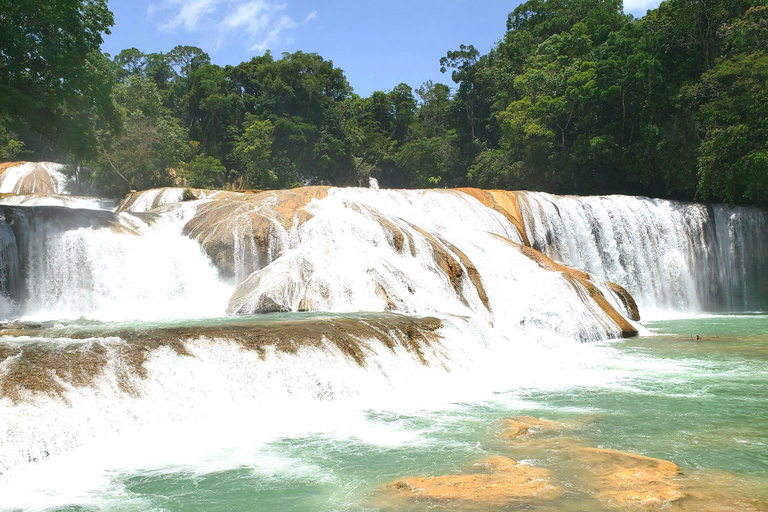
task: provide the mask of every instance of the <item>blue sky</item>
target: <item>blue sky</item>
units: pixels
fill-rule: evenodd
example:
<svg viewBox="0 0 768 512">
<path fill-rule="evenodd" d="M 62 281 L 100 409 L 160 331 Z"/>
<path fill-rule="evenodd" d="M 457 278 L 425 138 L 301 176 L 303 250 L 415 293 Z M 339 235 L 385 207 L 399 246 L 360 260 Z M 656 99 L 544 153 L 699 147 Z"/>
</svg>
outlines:
<svg viewBox="0 0 768 512">
<path fill-rule="evenodd" d="M 113 55 L 123 49 L 133 47 L 145 52 L 167 52 L 178 44 L 197 46 L 209 53 L 213 62 L 220 65 L 237 64 L 270 49 L 277 58 L 283 52 L 315 52 L 344 70 L 356 93 L 366 97 L 376 90 L 390 90 L 399 83 L 404 82 L 415 88 L 427 80 L 453 85 L 449 75 L 439 73 L 439 58 L 462 44 L 472 44 L 482 53 L 487 52 L 504 34 L 507 15 L 519 4 L 518 0 L 405 0 L 374 1 L 358 0 L 327 0 L 323 2 L 308 0 L 110 0 L 108 5 L 115 15 L 115 25 L 110 36 L 106 36 L 102 50 Z M 625 11 L 638 16 L 657 6 L 660 0 L 625 0 Z"/>
</svg>

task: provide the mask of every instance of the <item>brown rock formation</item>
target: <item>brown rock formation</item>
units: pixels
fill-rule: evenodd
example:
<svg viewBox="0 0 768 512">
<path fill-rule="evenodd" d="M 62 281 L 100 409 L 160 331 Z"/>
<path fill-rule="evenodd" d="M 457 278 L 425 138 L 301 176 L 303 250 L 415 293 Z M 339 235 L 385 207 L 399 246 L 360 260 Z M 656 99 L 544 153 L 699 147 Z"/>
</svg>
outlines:
<svg viewBox="0 0 768 512">
<path fill-rule="evenodd" d="M 639 335 L 637 329 L 620 313 L 615 309 L 605 297 L 600 289 L 592 282 L 589 273 L 561 265 L 542 253 L 530 247 L 523 246 L 496 234 L 496 236 L 514 246 L 523 254 L 538 264 L 541 268 L 554 272 L 561 272 L 566 279 L 575 287 L 580 286 L 586 290 L 589 296 L 597 305 L 619 328 L 623 337 L 631 337 Z M 614 283 L 612 289 L 621 289 L 623 294 L 631 298 L 628 292 Z"/>
<path fill-rule="evenodd" d="M 406 242 L 412 256 L 415 256 L 415 249 L 412 234 L 404 228 L 397 226 L 393 220 L 386 217 L 376 210 L 365 205 L 349 204 L 347 207 L 357 212 L 370 217 L 375 220 L 386 234 L 390 244 L 399 254 L 403 254 L 406 247 Z"/>
<path fill-rule="evenodd" d="M 468 303 L 461 290 L 461 282 L 465 274 L 476 289 L 478 296 L 485 307 L 490 311 L 489 301 L 478 272 L 475 266 L 463 252 L 441 237 L 437 237 L 414 225 L 410 226 L 424 236 L 430 244 L 432 248 L 434 260 L 449 279 L 451 285 L 457 294 L 466 305 Z M 449 250 L 455 254 L 458 260 L 449 253 Z"/>
<path fill-rule="evenodd" d="M 609 288 L 622 302 L 630 314 L 630 319 L 634 321 L 640 321 L 640 316 L 639 309 L 632 295 L 623 287 L 615 283 L 606 281 L 606 284 Z"/>
<path fill-rule="evenodd" d="M 13 188 L 12 193 L 22 195 L 30 195 L 34 194 L 41 195 L 50 195 L 57 194 L 61 192 L 58 188 L 58 183 L 53 179 L 46 166 L 49 163 L 43 162 L 35 162 L 31 163 L 30 162 L 8 162 L 0 164 L 0 175 L 4 174 L 8 169 L 18 167 L 24 164 L 30 164 L 30 168 L 17 182 Z"/>
<path fill-rule="evenodd" d="M 61 397 L 65 402 L 67 388 L 93 386 L 98 378 L 110 367 L 115 369 L 119 387 L 122 391 L 133 395 L 138 394 L 133 383 L 148 376 L 145 364 L 151 352 L 161 347 L 167 347 L 180 356 L 191 356 L 186 343 L 193 340 L 209 343 L 233 343 L 266 357 L 268 346 L 279 352 L 295 354 L 303 347 L 334 348 L 360 366 L 364 366 L 369 356 L 382 348 L 393 351 L 398 348 L 405 349 L 421 362 L 427 364 L 425 352 L 439 341 L 438 329 L 443 325 L 439 319 L 431 317 L 419 318 L 389 313 L 379 313 L 350 318 L 294 318 L 283 321 L 246 320 L 205 327 L 169 327 L 150 330 L 89 330 L 67 335 L 70 341 L 53 343 L 47 342 L 17 343 L 12 340 L 0 341 L 0 399 L 8 398 L 16 404 L 39 394 Z M 43 329 L 28 329 L 14 323 L 0 333 L 5 336 L 26 336 L 61 338 L 60 332 Z M 79 341 L 94 338 L 106 338 L 101 341 Z"/>
<path fill-rule="evenodd" d="M 7 169 L 17 167 L 25 163 L 28 163 L 25 161 L 18 161 L 14 162 L 4 162 L 0 163 L 0 175 L 2 175 Z"/>
<path fill-rule="evenodd" d="M 457 191 L 464 193 L 473 197 L 486 206 L 502 214 L 515 226 L 523 240 L 524 246 L 530 246 L 517 196 L 515 192 L 500 190 L 483 190 L 475 188 L 458 188 Z"/>
<path fill-rule="evenodd" d="M 243 252 L 243 275 L 246 276 L 269 263 L 282 252 L 283 248 L 280 240 L 277 235 L 279 231 L 285 232 L 304 223 L 313 216 L 303 208 L 313 199 L 324 199 L 327 195 L 328 187 L 303 187 L 290 190 L 271 191 L 235 197 L 229 196 L 200 205 L 197 212 L 184 228 L 184 234 L 199 241 L 203 248 L 225 275 L 232 276 L 236 275 L 235 260 L 235 247 L 239 245 Z"/>
<path fill-rule="evenodd" d="M 150 209 L 162 206 L 170 203 L 163 203 L 164 195 L 169 191 L 178 190 L 181 194 L 181 201 L 200 199 L 231 199 L 235 200 L 253 195 L 249 192 L 242 192 L 188 188 L 174 187 L 164 187 L 162 188 L 131 192 L 122 199 L 116 208 L 116 212 L 122 212 L 131 211 L 131 207 L 144 196 L 151 193 L 155 196 Z"/>
<path fill-rule="evenodd" d="M 536 418 L 529 416 L 522 416 L 514 419 L 510 419 L 502 421 L 503 433 L 503 437 L 514 438 L 531 433 L 531 429 L 536 430 L 559 430 L 565 427 L 563 424 L 552 421 Z"/>
<path fill-rule="evenodd" d="M 553 483 L 549 470 L 521 464 L 504 457 L 490 457 L 475 464 L 473 469 L 483 471 L 478 473 L 436 476 L 432 477 L 411 477 L 395 481 L 385 486 L 385 490 L 395 499 L 429 501 L 469 503 L 488 505 L 499 505 L 513 501 L 533 498 L 549 500 L 559 497 L 562 489 Z"/>
<path fill-rule="evenodd" d="M 684 495 L 678 478 L 681 474 L 680 468 L 672 462 L 627 452 L 597 448 L 581 448 L 577 454 L 590 477 L 589 482 L 594 489 L 598 499 L 618 507 L 637 506 L 646 507 L 660 505 L 681 499 Z"/>
</svg>

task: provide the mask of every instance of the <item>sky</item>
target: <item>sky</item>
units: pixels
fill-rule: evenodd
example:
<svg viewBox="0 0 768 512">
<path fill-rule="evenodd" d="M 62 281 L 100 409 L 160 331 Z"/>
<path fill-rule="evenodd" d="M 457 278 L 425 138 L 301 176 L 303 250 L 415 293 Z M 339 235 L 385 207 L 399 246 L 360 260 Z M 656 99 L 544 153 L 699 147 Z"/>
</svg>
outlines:
<svg viewBox="0 0 768 512">
<path fill-rule="evenodd" d="M 144 53 L 167 52 L 177 45 L 197 46 L 209 54 L 213 63 L 220 65 L 234 65 L 270 50 L 277 59 L 284 52 L 315 52 L 342 69 L 355 92 L 365 97 L 377 90 L 388 91 L 403 81 L 415 89 L 428 80 L 454 86 L 448 73 L 440 73 L 439 59 L 462 44 L 471 44 L 484 54 L 504 35 L 507 16 L 521 2 L 517 0 L 327 0 L 323 2 L 315 0 L 108 0 L 108 6 L 115 16 L 112 34 L 106 36 L 102 50 L 114 56 L 125 48 L 135 47 Z M 639 17 L 659 4 L 661 0 L 624 0 L 625 11 Z"/>
</svg>

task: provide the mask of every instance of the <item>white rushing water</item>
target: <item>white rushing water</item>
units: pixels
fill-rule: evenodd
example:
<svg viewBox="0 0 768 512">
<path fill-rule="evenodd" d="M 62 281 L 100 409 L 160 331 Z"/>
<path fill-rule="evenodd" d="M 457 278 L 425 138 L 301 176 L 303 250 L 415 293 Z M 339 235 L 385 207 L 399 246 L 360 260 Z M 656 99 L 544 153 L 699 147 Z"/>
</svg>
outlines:
<svg viewBox="0 0 768 512">
<path fill-rule="evenodd" d="M 67 179 L 61 171 L 63 164 L 48 162 L 26 162 L 17 166 L 6 169 L 0 176 L 0 193 L 25 194 L 64 194 Z"/>
<path fill-rule="evenodd" d="M 181 235 L 183 220 L 171 217 L 147 219 L 125 214 L 42 207 L 31 209 L 5 207 L 5 215 L 13 217 L 11 230 L 4 222 L 2 254 L 13 280 L 6 288 L 17 291 L 9 298 L 16 302 L 17 307 L 4 312 L 6 320 L 14 316 L 28 319 L 53 320 L 82 317 L 101 320 L 114 320 L 205 317 L 223 315 L 232 287 L 220 281 L 216 270 L 195 242 Z M 22 258 L 14 258 L 13 252 L 20 254 Z"/>
<path fill-rule="evenodd" d="M 586 270 L 602 278 L 619 283 L 630 291 L 637 301 L 643 315 L 652 317 L 725 311 L 737 312 L 765 310 L 768 306 L 768 294 L 764 286 L 768 281 L 768 265 L 764 264 L 764 255 L 768 249 L 768 213 L 757 208 L 688 203 L 628 196 L 579 197 L 571 196 L 554 196 L 542 193 L 523 193 L 521 205 L 528 234 L 535 248 L 566 264 Z"/>
<path fill-rule="evenodd" d="M 221 204 L 240 201 L 236 217 L 211 218 L 208 228 L 219 237 L 214 245 L 182 235 L 185 225 L 216 198 L 184 202 L 181 188 L 142 193 L 121 213 L 48 206 L 2 206 L 0 218 L 0 313 L 4 318 L 67 324 L 50 335 L 0 336 L 0 348 L 10 355 L 0 363 L 0 379 L 24 362 L 36 380 L 48 378 L 58 385 L 54 394 L 27 389 L 17 397 L 0 398 L 0 508 L 39 510 L 73 503 L 107 509 L 117 502 L 127 510 L 142 510 L 109 475 L 125 472 L 178 470 L 208 472 L 250 463 L 265 443 L 318 431 L 394 445 L 418 442 L 412 433 L 367 420 L 367 411 L 441 410 L 461 401 L 494 400 L 499 390 L 550 389 L 572 386 L 614 386 L 649 362 L 618 358 L 606 347 L 583 344 L 620 336 L 620 330 L 590 298 L 587 289 L 538 266 L 514 245 L 523 241 L 516 228 L 502 215 L 457 191 L 396 191 L 371 189 L 336 189 L 306 205 L 307 220 L 280 223 L 272 205 L 228 195 Z M 694 313 L 716 309 L 745 311 L 765 307 L 766 271 L 759 258 L 766 252 L 765 212 L 628 197 L 573 198 L 526 193 L 521 205 L 531 244 L 556 260 L 592 273 L 597 287 L 618 312 L 628 313 L 601 279 L 624 285 L 639 299 L 641 314 Z M 319 313 L 295 313 L 302 308 L 365 323 L 385 311 L 440 318 L 439 342 L 421 348 L 420 356 L 398 344 L 398 332 L 382 329 L 377 339 L 353 339 L 363 345 L 367 360 L 361 366 L 328 340 L 287 350 L 251 350 L 227 336 L 206 333 L 181 337 L 177 344 L 146 345 L 138 363 L 126 355 L 135 341 L 122 333 L 88 335 L 86 327 L 111 320 L 146 331 L 146 320 L 188 319 L 188 324 L 207 326 L 205 319 L 258 308 L 266 298 L 285 313 L 252 321 L 297 323 Z M 94 380 L 78 379 L 92 367 L 76 363 L 87 352 L 100 367 Z M 263 217 L 272 220 L 265 240 L 257 242 L 253 222 Z M 447 260 L 462 271 L 453 282 L 440 263 Z M 65 477 L 70 467 L 78 467 L 78 479 Z M 72 367 L 61 371 L 57 353 Z"/>
</svg>

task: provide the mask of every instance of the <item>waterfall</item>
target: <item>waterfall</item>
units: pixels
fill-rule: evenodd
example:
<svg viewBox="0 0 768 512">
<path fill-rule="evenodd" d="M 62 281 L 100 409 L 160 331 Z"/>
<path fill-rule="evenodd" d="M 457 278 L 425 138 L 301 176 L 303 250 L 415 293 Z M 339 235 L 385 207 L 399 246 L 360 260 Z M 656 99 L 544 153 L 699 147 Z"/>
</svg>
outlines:
<svg viewBox="0 0 768 512">
<path fill-rule="evenodd" d="M 7 168 L 0 176 L 0 193 L 25 194 L 63 194 L 66 185 L 67 179 L 61 171 L 63 165 L 50 162 L 27 162 L 14 167 Z"/>
<path fill-rule="evenodd" d="M 253 424 L 273 428 L 269 411 L 304 410 L 329 401 L 360 404 L 445 403 L 545 381 L 549 385 L 581 373 L 589 363 L 581 344 L 642 333 L 624 285 L 638 300 L 641 313 L 766 310 L 766 214 L 762 211 L 627 197 L 556 197 L 545 194 L 470 190 L 379 190 L 372 188 L 306 187 L 294 190 L 244 193 L 173 189 L 132 193 L 114 212 L 54 206 L 0 205 L 0 343 L 0 423 L 8 434 L 0 440 L 0 491 L 6 476 L 50 458 L 132 435 L 149 440 L 156 432 L 191 429 L 189 440 L 212 437 L 221 424 L 240 425 L 249 440 Z"/>
<path fill-rule="evenodd" d="M 768 307 L 768 265 L 763 264 L 768 241 L 768 212 L 754 207 L 730 207 L 625 196 L 575 197 L 528 192 L 519 194 L 525 225 L 533 247 L 566 264 L 583 269 L 600 277 L 623 285 L 632 293 L 644 313 L 662 314 L 765 311 Z"/>
<path fill-rule="evenodd" d="M 83 210 L 61 207 L 22 207 L 0 206 L 0 244 L 0 276 L 6 301 L 18 304 L 13 312 L 25 317 L 47 320 L 83 317 L 106 320 L 209 316 L 223 314 L 231 288 L 219 280 L 217 272 L 195 242 L 181 235 L 181 224 L 173 218 L 144 217 L 93 210 Z"/>
</svg>

